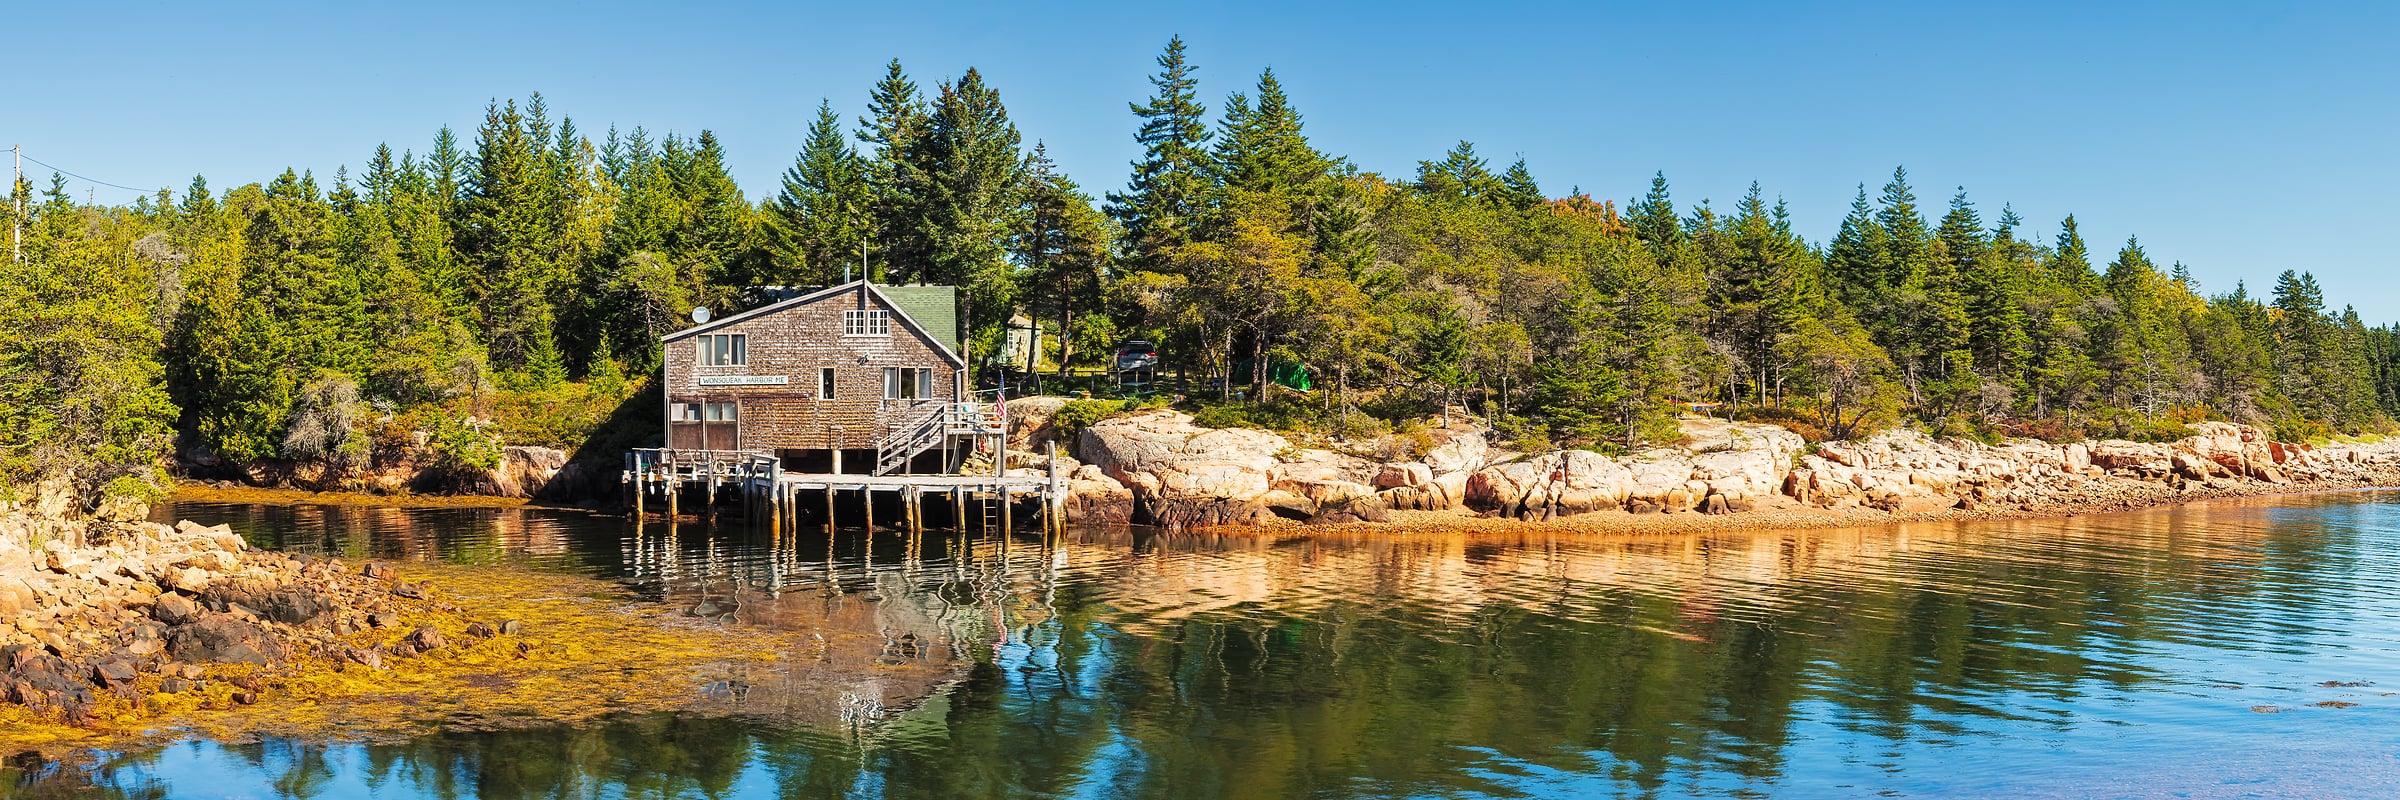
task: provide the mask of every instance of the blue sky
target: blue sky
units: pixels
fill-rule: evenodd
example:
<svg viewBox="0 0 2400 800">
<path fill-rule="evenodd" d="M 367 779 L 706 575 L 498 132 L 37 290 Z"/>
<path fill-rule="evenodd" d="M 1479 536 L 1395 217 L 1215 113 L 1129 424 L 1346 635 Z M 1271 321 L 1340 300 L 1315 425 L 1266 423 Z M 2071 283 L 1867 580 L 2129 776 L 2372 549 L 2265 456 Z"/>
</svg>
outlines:
<svg viewBox="0 0 2400 800">
<path fill-rule="evenodd" d="M 2400 249 L 2383 244 L 2399 178 L 2400 4 L 1713 4 L 1119 3 L 959 4 L 595 3 L 549 6 L 423 2 L 390 7 L 321 3 L 211 9 L 195 4 L 48 4 L 10 9 L 0 145 L 22 142 L 28 155 L 97 179 L 139 187 L 184 185 L 195 172 L 222 186 L 265 179 L 288 164 L 319 172 L 361 163 L 379 141 L 420 151 L 442 123 L 470 132 L 486 100 L 539 92 L 593 134 L 609 125 L 718 134 L 748 195 L 771 192 L 822 96 L 853 118 L 886 60 L 898 56 L 925 87 L 974 65 L 996 85 L 1028 140 L 1043 139 L 1064 170 L 1095 193 L 1121 185 L 1136 151 L 1126 102 L 1146 97 L 1152 60 L 1171 33 L 1185 36 L 1211 108 L 1272 65 L 1304 114 L 1316 143 L 1370 170 L 1404 175 L 1462 138 L 1501 164 L 1521 154 L 1553 195 L 1574 187 L 1619 201 L 1643 191 L 1652 171 L 1664 170 L 1680 202 L 1732 203 L 1752 180 L 1788 200 L 1810 239 L 1829 237 L 1859 183 L 1875 187 L 1904 164 L 1932 214 L 1963 184 L 1990 220 L 2008 202 L 2044 237 L 2071 211 L 2098 252 L 2138 234 L 2154 260 L 2186 262 L 2209 292 L 2242 278 L 2261 289 L 2283 268 L 2314 270 L 2335 303 L 2354 303 L 2371 322 L 2400 321 Z M 102 201 L 131 195 L 97 186 Z"/>
</svg>

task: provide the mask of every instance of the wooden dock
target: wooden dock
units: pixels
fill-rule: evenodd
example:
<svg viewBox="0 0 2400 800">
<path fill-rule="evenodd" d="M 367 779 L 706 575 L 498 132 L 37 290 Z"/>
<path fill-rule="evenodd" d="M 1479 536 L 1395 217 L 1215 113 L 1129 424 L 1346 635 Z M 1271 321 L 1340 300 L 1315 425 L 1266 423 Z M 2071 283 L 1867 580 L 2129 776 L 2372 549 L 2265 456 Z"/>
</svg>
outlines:
<svg viewBox="0 0 2400 800">
<path fill-rule="evenodd" d="M 840 522 L 837 499 L 851 492 L 864 510 L 860 523 L 871 530 L 876 527 L 874 512 L 877 498 L 897 499 L 902 517 L 893 526 L 913 532 L 925 530 L 925 505 L 934 502 L 951 510 L 949 520 L 956 529 L 1015 530 L 1015 505 L 1027 498 L 1039 499 L 1039 518 L 1045 534 L 1064 531 L 1064 479 L 1057 471 L 1054 444 L 1047 476 L 1009 476 L 996 466 L 992 474 L 947 474 L 925 475 L 786 472 L 774 456 L 756 452 L 643 448 L 628 452 L 622 477 L 630 511 L 637 520 L 653 514 L 652 502 L 664 502 L 663 514 L 671 519 L 680 517 L 685 494 L 701 494 L 700 513 L 713 518 L 720 506 L 720 492 L 739 496 L 744 519 L 763 520 L 776 529 L 798 528 L 803 508 L 814 507 L 821 496 L 827 530 L 834 530 Z M 996 465 L 1005 464 L 1005 449 L 994 452 Z"/>
</svg>

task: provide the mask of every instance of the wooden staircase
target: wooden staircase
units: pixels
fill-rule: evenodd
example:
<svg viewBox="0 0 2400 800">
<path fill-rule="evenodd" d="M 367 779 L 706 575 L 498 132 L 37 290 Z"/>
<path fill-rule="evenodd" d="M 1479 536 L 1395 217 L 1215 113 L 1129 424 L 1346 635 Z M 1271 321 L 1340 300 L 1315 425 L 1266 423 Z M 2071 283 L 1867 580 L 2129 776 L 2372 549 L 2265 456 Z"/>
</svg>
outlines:
<svg viewBox="0 0 2400 800">
<path fill-rule="evenodd" d="M 878 443 L 878 461 L 873 474 L 880 476 L 890 474 L 908 464 L 914 457 L 958 436 L 1002 436 L 1006 431 L 1003 407 L 993 403 L 959 402 L 926 404 L 909 410 L 916 413 L 891 428 L 891 434 Z"/>
</svg>

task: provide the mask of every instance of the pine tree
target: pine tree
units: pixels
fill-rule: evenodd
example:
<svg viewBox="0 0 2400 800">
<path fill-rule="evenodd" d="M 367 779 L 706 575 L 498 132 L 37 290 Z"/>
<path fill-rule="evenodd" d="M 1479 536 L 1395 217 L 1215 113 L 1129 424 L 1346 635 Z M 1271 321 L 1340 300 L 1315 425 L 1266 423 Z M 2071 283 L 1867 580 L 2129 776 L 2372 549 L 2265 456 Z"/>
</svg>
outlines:
<svg viewBox="0 0 2400 800">
<path fill-rule="evenodd" d="M 563 375 L 564 359 L 557 345 L 552 294 L 561 280 L 553 192 L 545 163 L 547 123 L 538 119 L 532 126 L 513 100 L 487 104 L 486 118 L 478 132 L 460 233 L 461 249 L 475 268 L 474 301 L 483 315 L 483 329 L 492 358 L 504 369 L 523 370 L 535 381 L 552 381 Z"/>
<path fill-rule="evenodd" d="M 931 246 L 925 263 L 900 274 L 902 278 L 960 287 L 964 317 L 969 329 L 992 346 L 1013 305 L 1015 286 L 1004 242 L 1023 226 L 1025 157 L 1020 150 L 1021 136 L 1009 119 L 997 92 L 985 84 L 979 72 L 971 68 L 954 84 L 944 84 L 936 101 L 925 146 L 927 170 L 921 232 Z"/>
<path fill-rule="evenodd" d="M 1877 301 L 1880 284 L 1879 265 L 1882 260 L 1884 229 L 1876 223 L 1864 184 L 1859 184 L 1849 212 L 1829 246 L 1826 261 L 1828 284 L 1853 312 L 1861 312 Z"/>
<path fill-rule="evenodd" d="M 887 64 L 886 74 L 871 92 L 867 117 L 861 119 L 860 141 L 875 148 L 868 170 L 873 218 L 868 249 L 871 274 L 860 277 L 871 280 L 885 280 L 889 274 L 923 269 L 934 245 L 925 237 L 929 162 L 926 140 L 931 134 L 932 118 L 924 100 L 896 58 Z"/>
<path fill-rule="evenodd" d="M 1673 205 L 1668 185 L 1662 171 L 1654 174 L 1648 194 L 1629 205 L 1629 214 L 1635 235 L 1655 252 L 1662 253 L 1670 252 L 1682 243 L 1682 230 Z"/>
<path fill-rule="evenodd" d="M 1543 194 L 1523 158 L 1519 156 L 1502 175 L 1499 196 L 1506 204 L 1518 210 L 1530 210 L 1547 200 Z"/>
<path fill-rule="evenodd" d="M 2065 286 L 2083 296 L 2095 294 L 2100 290 L 2101 280 L 2089 261 L 2088 249 L 2081 236 L 2075 217 L 2071 214 L 2062 220 L 2049 266 L 2051 272 Z"/>
<path fill-rule="evenodd" d="M 1965 297 L 1970 343 L 1977 369 L 1986 375 L 2002 380 L 2012 391 L 2020 394 L 2028 389 L 2023 372 L 2033 346 L 2025 304 L 2025 274 L 2032 248 L 2014 235 L 2022 220 L 2005 205 L 1997 224 L 1979 251 L 1960 265 L 1961 290 Z M 1950 232 L 1951 220 L 1944 220 L 1945 241 L 1954 238 Z"/>
<path fill-rule="evenodd" d="M 767 204 L 765 218 L 776 279 L 787 284 L 832 285 L 849 267 L 858 265 L 873 197 L 868 164 L 846 143 L 840 121 L 827 101 L 822 101 L 805 145 L 783 177 L 781 193 Z"/>
<path fill-rule="evenodd" d="M 1488 163 L 1475 152 L 1473 142 L 1461 140 L 1439 161 L 1419 161 L 1416 185 L 1417 191 L 1445 202 L 1486 201 L 1499 199 L 1501 184 L 1499 178 L 1490 171 Z"/>
<path fill-rule="evenodd" d="M 1171 251 L 1186 243 L 1211 190 L 1207 144 L 1211 136 L 1204 122 L 1206 107 L 1197 100 L 1194 67 L 1185 62 L 1183 40 L 1173 37 L 1157 60 L 1159 72 L 1149 79 L 1157 92 L 1145 103 L 1129 104 L 1132 111 L 1142 122 L 1135 137 L 1145 150 L 1134 166 L 1127 193 L 1109 193 L 1107 213 L 1122 226 L 1125 243 L 1123 249 L 1129 267 L 1158 272 L 1169 259 Z"/>
<path fill-rule="evenodd" d="M 1212 176 L 1224 190 L 1269 193 L 1293 193 L 1312 186 L 1325 177 L 1332 163 L 1306 141 L 1300 116 L 1270 69 L 1258 79 L 1255 107 L 1248 96 L 1237 92 L 1228 98 L 1215 138 L 1216 145 L 1210 163 Z"/>
<path fill-rule="evenodd" d="M 1723 224 L 1723 257 L 1711 260 L 1707 306 L 1713 315 L 1709 333 L 1735 355 L 1734 374 L 1746 377 L 1754 390 L 1750 396 L 1763 405 L 1782 379 L 1785 366 L 1778 357 L 1783 342 L 1814 314 L 1819 289 L 1814 261 L 1805 244 L 1789 233 L 1787 218 L 1780 202 L 1772 209 L 1765 203 L 1761 189 L 1754 181 L 1732 217 Z"/>
<path fill-rule="evenodd" d="M 1060 379 L 1075 356 L 1081 316 L 1098 309 L 1108 271 L 1113 234 L 1108 221 L 1071 179 L 1059 173 L 1039 142 L 1027 162 L 1026 176 L 1029 211 L 1027 227 L 1015 242 L 1015 259 L 1024 265 L 1025 304 L 1035 316 L 1057 321 L 1051 333 L 1057 342 Z"/>
</svg>

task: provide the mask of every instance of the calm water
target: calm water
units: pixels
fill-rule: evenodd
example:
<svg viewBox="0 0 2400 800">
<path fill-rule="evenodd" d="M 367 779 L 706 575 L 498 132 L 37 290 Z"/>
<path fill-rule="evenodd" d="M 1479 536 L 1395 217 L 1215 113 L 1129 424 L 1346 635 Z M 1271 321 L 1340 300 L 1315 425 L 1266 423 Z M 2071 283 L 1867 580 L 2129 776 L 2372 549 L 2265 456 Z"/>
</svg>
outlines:
<svg viewBox="0 0 2400 800">
<path fill-rule="evenodd" d="M 914 548 L 895 534 L 775 537 L 726 529 L 635 530 L 619 519 L 541 510 L 397 510 L 183 505 L 169 513 L 232 524 L 259 544 L 353 557 L 430 559 L 612 577 L 654 602 L 739 605 L 739 624 L 869 626 L 906 645 L 895 658 L 939 661 L 955 681 L 881 689 L 831 712 L 765 697 L 733 713 L 642 716 L 586 727 L 435 733 L 397 744 L 191 741 L 77 768 L 13 760 L 0 768 L 21 794 L 225 797 L 1201 797 L 2394 797 L 2399 788 L 2400 679 L 2400 493 L 2350 493 L 2044 521 L 1645 538 L 1546 535 L 1270 539 L 1083 532 L 1062 543 L 932 535 Z"/>
</svg>

